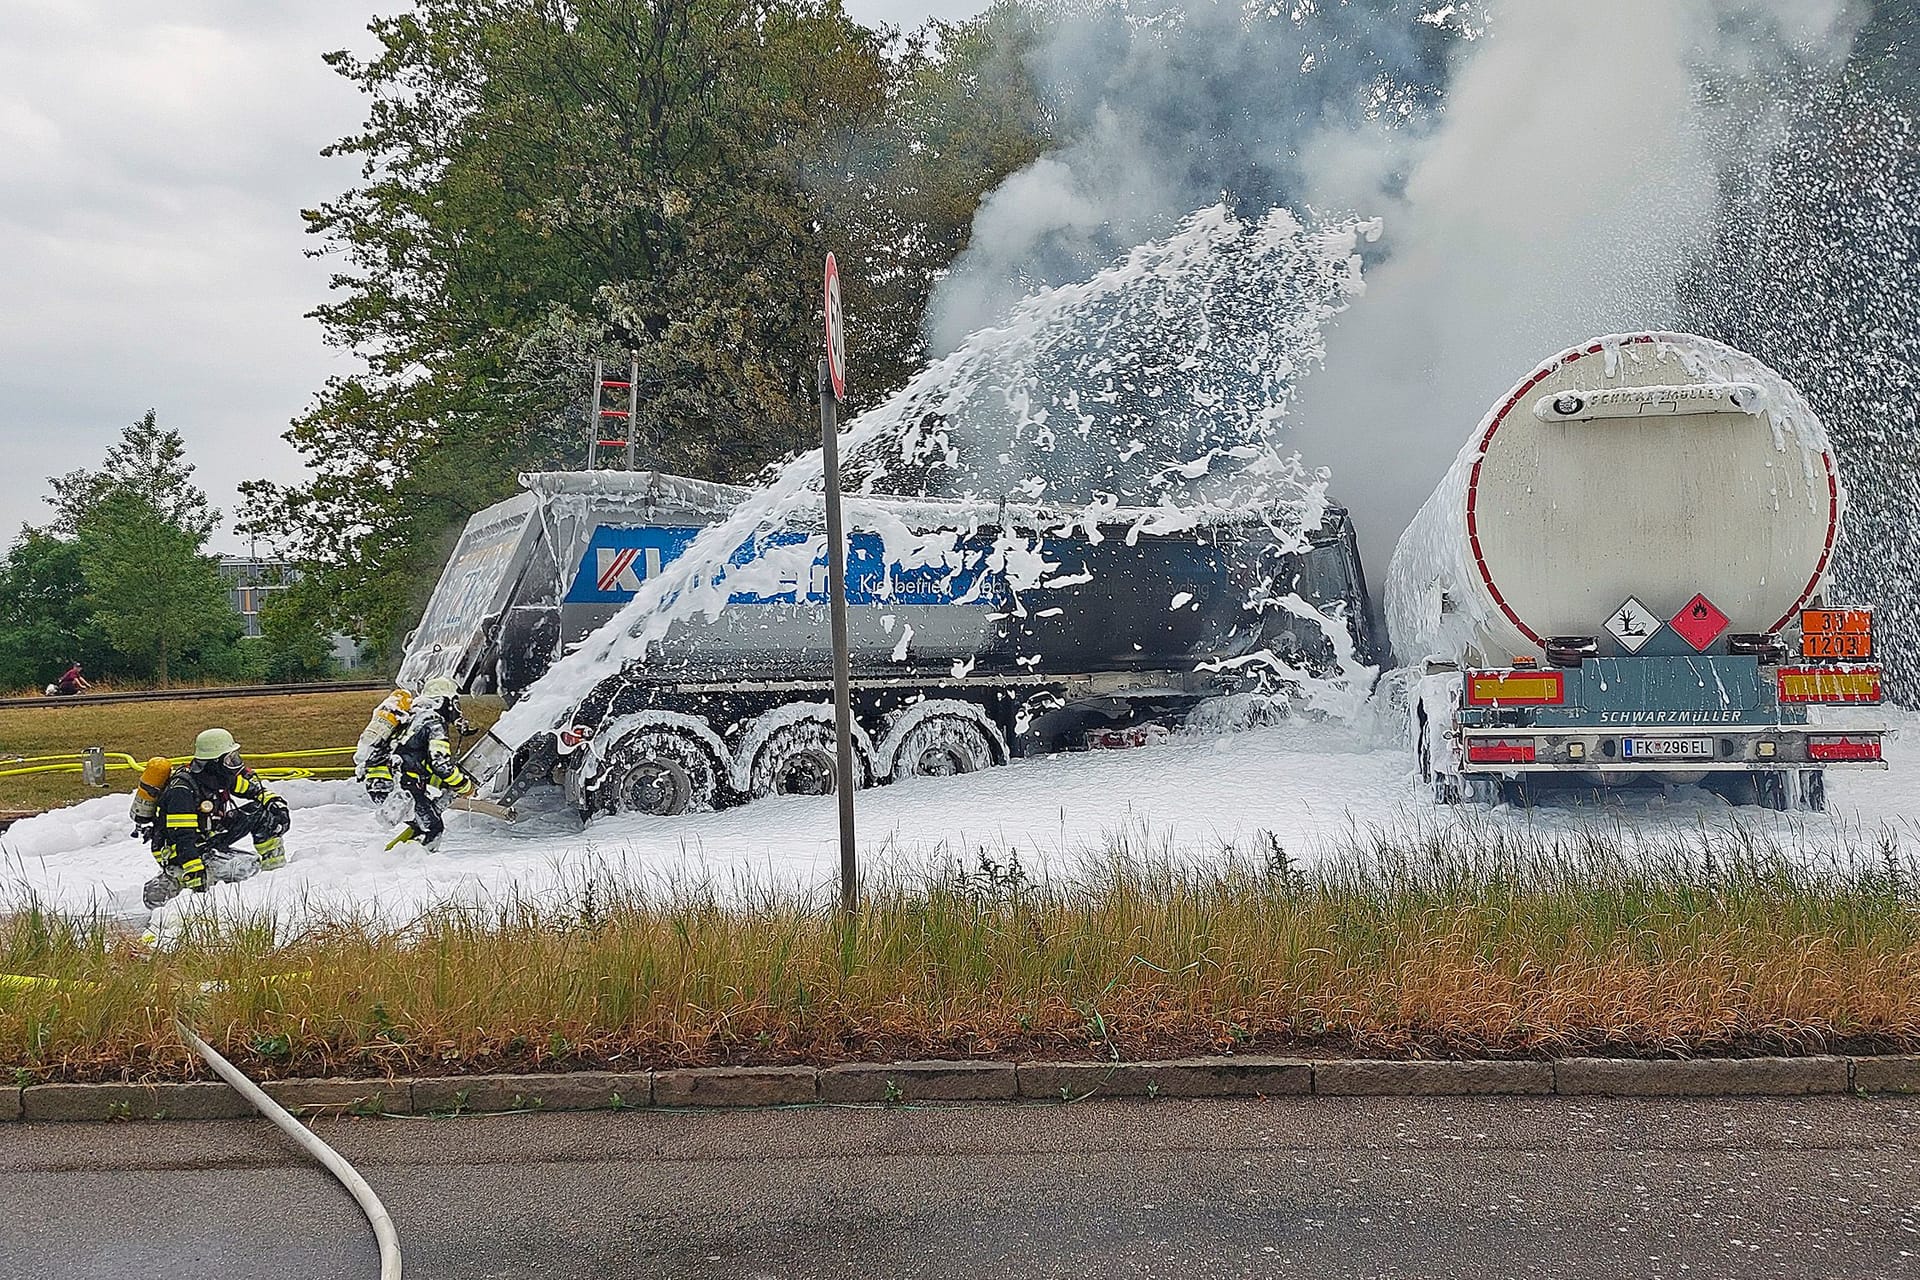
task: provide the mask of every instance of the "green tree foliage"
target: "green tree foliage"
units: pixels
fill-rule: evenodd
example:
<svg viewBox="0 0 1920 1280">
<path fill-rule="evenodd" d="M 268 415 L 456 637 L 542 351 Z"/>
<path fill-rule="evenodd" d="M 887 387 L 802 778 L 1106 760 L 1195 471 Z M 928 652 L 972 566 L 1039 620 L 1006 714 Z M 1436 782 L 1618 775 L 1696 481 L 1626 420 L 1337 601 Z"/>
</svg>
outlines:
<svg viewBox="0 0 1920 1280">
<path fill-rule="evenodd" d="M 147 666 L 163 688 L 182 659 L 202 659 L 199 665 L 230 666 L 232 647 L 242 628 L 214 559 L 201 553 L 204 534 L 185 528 L 147 498 L 129 490 L 120 490 L 95 503 L 79 521 L 77 544 L 89 604 L 100 629 L 118 652 Z"/>
<path fill-rule="evenodd" d="M 811 194 L 841 263 L 854 401 L 871 405 L 905 382 L 927 358 L 923 317 L 933 287 L 968 241 L 975 213 L 985 193 L 1037 157 L 1052 135 L 1051 110 L 1043 100 L 1028 64 L 1043 36 L 1040 13 L 1023 5 L 1003 0 L 967 23 L 935 23 L 896 44 L 884 108 L 831 139 L 809 171 Z"/>
<path fill-rule="evenodd" d="M 587 372 L 596 353 L 623 368 L 628 348 L 639 350 L 641 413 L 633 426 L 646 461 L 683 474 L 738 479 L 810 440 L 822 256 L 834 247 L 845 262 L 851 347 L 864 399 L 902 380 L 920 357 L 920 316 L 929 284 L 961 245 L 979 193 L 1034 154 L 1042 122 L 1009 39 L 1024 27 L 1009 5 L 992 31 L 943 27 L 939 48 L 853 24 L 834 0 L 419 0 L 412 13 L 372 23 L 381 51 L 364 61 L 336 52 L 327 61 L 369 95 L 366 127 L 331 150 L 361 161 L 361 184 L 304 216 L 337 268 L 333 297 L 314 312 L 333 341 L 366 359 L 365 374 L 333 380 L 289 434 L 316 474 L 299 488 L 251 484 L 245 529 L 271 539 L 320 582 L 335 625 L 367 637 L 386 655 L 414 620 L 463 517 L 513 491 L 517 471 L 585 464 Z"/>
<path fill-rule="evenodd" d="M 365 63 L 339 53 L 328 60 L 373 99 L 365 130 L 332 150 L 362 159 L 364 184 L 305 216 L 340 262 L 335 298 L 315 311 L 332 340 L 367 358 L 367 374 L 333 381 L 291 435 L 323 478 L 302 490 L 249 489 L 269 528 L 288 533 L 299 556 L 346 588 L 340 604 L 378 640 L 404 631 L 446 548 L 445 532 L 463 516 L 511 491 L 517 469 L 583 465 L 585 370 L 595 352 L 642 351 L 647 454 L 669 468 L 707 475 L 737 475 L 796 442 L 804 428 L 821 232 L 795 193 L 809 144 L 880 92 L 878 39 L 817 0 L 425 0 L 413 13 L 373 24 L 383 50 Z"/>
<path fill-rule="evenodd" d="M 1920 549 L 1920 419 L 1920 223 L 1913 212 L 1920 203 L 1920 7 L 1881 0 L 1856 40 L 1851 61 L 1837 80 L 1799 88 L 1788 130 L 1765 173 L 1740 172 L 1725 197 L 1732 211 L 1690 289 L 1694 310 L 1688 323 L 1763 358 L 1803 390 L 1830 430 L 1849 490 L 1844 539 L 1836 551 L 1831 595 L 1837 602 L 1874 604 L 1882 637 L 1920 634 L 1920 589 L 1912 569 Z M 1920 656 L 1911 645 L 1880 645 L 1891 697 L 1920 706 Z"/>
<path fill-rule="evenodd" d="M 97 470 L 78 470 L 50 480 L 55 518 L 46 529 L 24 528 L 0 565 L 0 680 L 10 686 L 45 684 L 76 659 L 96 678 L 117 676 L 238 675 L 242 656 L 235 644 L 242 626 L 212 559 L 201 552 L 220 515 L 193 481 L 180 432 L 159 428 L 153 409 L 123 430 Z"/>
<path fill-rule="evenodd" d="M 25 527 L 0 564 L 0 690 L 43 686 L 58 677 L 70 662 L 78 660 L 95 676 L 113 674 L 115 656 L 86 601 L 78 542 Z"/>
<path fill-rule="evenodd" d="M 217 524 L 221 513 L 211 508 L 206 494 L 190 482 L 194 467 L 185 461 L 183 439 L 179 432 L 158 428 L 155 410 L 150 408 L 141 419 L 129 426 L 109 450 L 99 471 L 78 470 L 49 480 L 55 494 L 47 501 L 56 508 L 56 518 L 50 527 L 55 534 L 74 537 L 86 516 L 115 494 L 130 493 L 142 499 L 172 525 L 205 539 Z"/>
<path fill-rule="evenodd" d="M 334 673 L 332 640 L 316 619 L 325 615 L 324 605 L 313 599 L 314 591 L 301 582 L 267 593 L 260 610 L 262 637 L 258 643 L 265 654 L 257 676 L 274 683 L 322 679 Z"/>
</svg>

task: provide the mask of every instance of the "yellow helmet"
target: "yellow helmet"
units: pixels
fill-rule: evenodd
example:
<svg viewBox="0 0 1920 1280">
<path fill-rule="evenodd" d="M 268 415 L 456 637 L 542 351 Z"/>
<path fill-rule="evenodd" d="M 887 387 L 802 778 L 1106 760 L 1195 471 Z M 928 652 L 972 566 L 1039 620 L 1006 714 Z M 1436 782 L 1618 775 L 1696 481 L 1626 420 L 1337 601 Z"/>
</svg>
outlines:
<svg viewBox="0 0 1920 1280">
<path fill-rule="evenodd" d="M 430 702 L 459 697 L 458 685 L 450 678 L 445 676 L 436 676 L 427 681 L 421 691 L 420 698 Z"/>
</svg>

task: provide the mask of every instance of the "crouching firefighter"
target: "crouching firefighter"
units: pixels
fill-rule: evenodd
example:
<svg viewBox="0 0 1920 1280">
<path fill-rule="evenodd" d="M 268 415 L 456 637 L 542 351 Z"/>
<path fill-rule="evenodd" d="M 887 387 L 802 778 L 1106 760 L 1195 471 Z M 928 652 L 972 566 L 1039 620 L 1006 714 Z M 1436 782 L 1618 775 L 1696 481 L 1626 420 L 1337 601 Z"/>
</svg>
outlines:
<svg viewBox="0 0 1920 1280">
<path fill-rule="evenodd" d="M 273 870 L 285 864 L 284 835 L 291 825 L 287 801 L 270 791 L 243 760 L 232 734 L 223 728 L 211 728 L 197 735 L 192 762 L 173 769 L 158 800 L 153 819 L 153 850 L 162 872 L 145 885 L 144 902 L 149 909 L 165 904 L 185 889 L 204 894 L 210 883 L 247 879 L 258 870 Z M 231 858 L 234 843 L 250 838 L 256 859 Z"/>
<path fill-rule="evenodd" d="M 359 738 L 354 754 L 355 778 L 363 783 L 370 798 L 377 804 L 383 803 L 394 790 L 392 755 L 394 743 L 403 732 L 413 707 L 413 694 L 403 686 L 398 687 L 379 704 Z"/>
<path fill-rule="evenodd" d="M 451 744 L 452 730 L 461 720 L 457 685 L 447 677 L 435 677 L 426 683 L 392 752 L 399 785 L 413 801 L 415 816 L 386 847 L 390 849 L 417 838 L 428 851 L 434 850 L 445 828 L 440 814 L 450 794 L 471 795 L 475 785 L 455 761 Z"/>
</svg>

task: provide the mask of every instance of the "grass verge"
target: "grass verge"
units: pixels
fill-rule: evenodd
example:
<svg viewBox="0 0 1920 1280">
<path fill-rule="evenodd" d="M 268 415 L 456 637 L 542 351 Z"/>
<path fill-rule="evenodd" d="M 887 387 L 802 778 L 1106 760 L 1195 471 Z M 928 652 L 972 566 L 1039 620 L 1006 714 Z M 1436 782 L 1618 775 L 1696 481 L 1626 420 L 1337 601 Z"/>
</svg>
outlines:
<svg viewBox="0 0 1920 1280">
<path fill-rule="evenodd" d="M 25 908 L 0 921 L 0 971 L 57 979 L 62 985 L 0 991 L 0 1062 L 23 1081 L 196 1074 L 170 1023 L 179 1011 L 246 1070 L 270 1077 L 947 1057 L 1150 1058 L 1220 1052 L 1341 1052 L 1423 1056 L 1867 1052 L 1920 1049 L 1920 901 L 1911 864 L 1890 841 L 1812 869 L 1746 831 L 1696 833 L 1629 853 L 1617 833 L 1551 838 L 1500 828 L 1437 824 L 1423 832 L 1358 834 L 1324 864 L 1301 868 L 1280 848 L 1206 867 L 1122 858 L 1046 884 L 991 859 L 874 887 L 850 926 L 823 899 L 709 886 L 652 891 L 600 867 L 548 901 L 436 910 L 400 929 L 335 914 L 288 932 L 285 921 L 199 919 L 168 953 L 139 955 L 111 922 Z"/>
<path fill-rule="evenodd" d="M 144 760 L 153 755 L 181 756 L 190 753 L 195 733 L 209 726 L 227 727 L 250 754 L 352 746 L 383 694 L 378 692 L 347 691 L 221 699 L 96 704 L 49 699 L 41 706 L 0 709 L 0 759 L 72 753 L 97 745 Z M 73 772 L 0 778 L 0 809 L 47 809 L 102 794 Z M 468 717 L 485 728 L 498 714 L 498 704 L 492 699 L 471 699 Z M 110 771 L 108 791 L 131 792 L 138 776 L 130 771 Z"/>
</svg>

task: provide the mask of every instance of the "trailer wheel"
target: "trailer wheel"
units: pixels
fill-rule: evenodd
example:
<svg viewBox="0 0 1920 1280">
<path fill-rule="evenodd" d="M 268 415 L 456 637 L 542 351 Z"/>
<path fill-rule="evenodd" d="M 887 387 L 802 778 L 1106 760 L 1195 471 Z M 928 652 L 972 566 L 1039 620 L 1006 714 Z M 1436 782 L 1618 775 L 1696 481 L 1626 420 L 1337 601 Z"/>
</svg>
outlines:
<svg viewBox="0 0 1920 1280">
<path fill-rule="evenodd" d="M 1532 809 L 1535 804 L 1535 786 L 1530 778 L 1523 777 L 1504 780 L 1497 785 L 1500 799 L 1515 809 Z"/>
<path fill-rule="evenodd" d="M 975 772 L 992 766 L 996 758 L 994 748 L 983 728 L 975 720 L 959 715 L 934 715 L 923 720 L 905 733 L 894 752 L 891 775 L 894 782 L 916 777 L 943 777 Z"/>
<path fill-rule="evenodd" d="M 616 745 L 587 794 L 591 813 L 640 813 L 656 816 L 676 816 L 713 807 L 719 784 L 719 768 L 707 748 L 691 735 L 660 727 L 629 734 Z"/>
<path fill-rule="evenodd" d="M 1818 813 L 1826 812 L 1827 804 L 1824 770 L 1807 770 L 1800 772 L 1801 796 L 1805 809 Z"/>
<path fill-rule="evenodd" d="M 803 719 L 781 726 L 769 734 L 752 761 L 748 791 L 755 798 L 777 795 L 825 795 L 834 793 L 837 773 L 837 733 L 835 725 L 818 719 Z M 869 783 L 869 770 L 860 741 L 855 742 L 853 760 L 856 790 Z"/>
<path fill-rule="evenodd" d="M 1787 811 L 1791 806 L 1791 794 L 1786 773 L 1774 771 L 1764 771 L 1753 773 L 1754 802 L 1763 809 L 1780 812 Z"/>
</svg>

